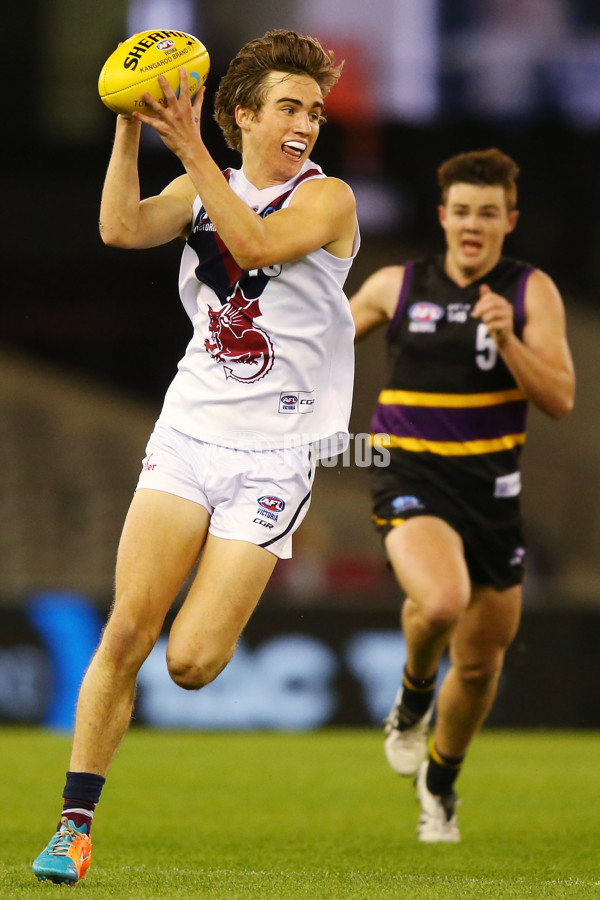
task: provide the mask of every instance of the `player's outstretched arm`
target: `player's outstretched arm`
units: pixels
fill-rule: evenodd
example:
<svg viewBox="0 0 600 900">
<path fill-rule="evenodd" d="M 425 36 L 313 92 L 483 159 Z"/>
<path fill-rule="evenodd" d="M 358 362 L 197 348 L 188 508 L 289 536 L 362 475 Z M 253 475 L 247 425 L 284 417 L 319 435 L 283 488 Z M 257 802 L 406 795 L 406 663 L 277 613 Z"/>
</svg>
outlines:
<svg viewBox="0 0 600 900">
<path fill-rule="evenodd" d="M 192 206 L 195 192 L 186 175 L 174 180 L 159 196 L 141 200 L 138 170 L 138 158 L 141 123 L 132 118 L 118 116 L 114 143 L 102 193 L 99 228 L 103 242 L 107 245 L 130 249 L 140 249 L 159 245 L 186 234 L 192 219 Z"/>
<path fill-rule="evenodd" d="M 355 294 L 350 298 L 350 306 L 356 329 L 356 340 L 360 340 L 376 328 L 385 324 L 393 318 L 402 286 L 404 275 L 404 266 L 388 266 L 377 271 L 367 279 Z"/>
</svg>

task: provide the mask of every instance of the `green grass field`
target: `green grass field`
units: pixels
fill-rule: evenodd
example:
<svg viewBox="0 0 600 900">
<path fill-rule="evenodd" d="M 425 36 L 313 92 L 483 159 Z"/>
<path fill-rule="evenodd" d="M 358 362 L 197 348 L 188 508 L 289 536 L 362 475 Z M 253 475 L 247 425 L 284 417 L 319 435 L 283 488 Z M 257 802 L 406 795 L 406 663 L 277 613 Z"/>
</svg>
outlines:
<svg viewBox="0 0 600 900">
<path fill-rule="evenodd" d="M 457 845 L 420 845 L 414 836 L 418 811 L 411 782 L 394 775 L 385 762 L 379 731 L 332 730 L 303 734 L 255 733 L 170 733 L 131 729 L 113 765 L 94 824 L 94 860 L 85 880 L 73 888 L 36 882 L 30 864 L 49 838 L 57 820 L 70 740 L 41 730 L 4 728 L 0 731 L 1 803 L 0 898 L 56 897 L 69 890 L 95 900 L 130 898 L 193 898 L 261 900 L 299 898 L 314 900 L 412 898 L 573 898 L 600 897 L 599 733 L 484 731 L 473 746 L 459 785 L 462 802 L 458 815 L 464 841 Z"/>
</svg>

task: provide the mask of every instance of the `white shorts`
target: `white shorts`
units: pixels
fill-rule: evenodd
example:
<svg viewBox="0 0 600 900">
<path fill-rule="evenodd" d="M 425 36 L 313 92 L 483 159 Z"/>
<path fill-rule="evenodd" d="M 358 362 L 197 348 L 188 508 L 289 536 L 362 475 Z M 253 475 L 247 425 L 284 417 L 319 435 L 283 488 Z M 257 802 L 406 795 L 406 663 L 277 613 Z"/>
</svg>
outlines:
<svg viewBox="0 0 600 900">
<path fill-rule="evenodd" d="M 261 451 L 229 448 L 204 442 L 184 434 L 158 421 L 148 443 L 137 488 L 149 488 L 173 494 L 205 506 L 211 517 L 209 532 L 220 538 L 242 540 L 264 547 L 280 558 L 290 558 L 292 554 L 292 535 L 304 518 L 310 504 L 315 465 L 315 454 L 310 445 L 282 449 Z"/>
</svg>

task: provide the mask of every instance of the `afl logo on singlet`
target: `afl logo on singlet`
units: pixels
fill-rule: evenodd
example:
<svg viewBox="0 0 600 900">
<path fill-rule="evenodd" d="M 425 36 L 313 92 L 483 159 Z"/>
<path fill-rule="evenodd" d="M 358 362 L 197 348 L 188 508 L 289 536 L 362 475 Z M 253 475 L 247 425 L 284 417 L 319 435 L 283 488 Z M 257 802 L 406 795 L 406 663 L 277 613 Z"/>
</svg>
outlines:
<svg viewBox="0 0 600 900">
<path fill-rule="evenodd" d="M 285 508 L 285 502 L 280 498 L 274 496 L 266 495 L 259 498 L 257 502 L 262 507 L 272 512 L 282 512 Z"/>
<path fill-rule="evenodd" d="M 410 306 L 408 310 L 408 317 L 410 320 L 409 331 L 414 332 L 436 332 L 437 322 L 444 317 L 444 312 L 443 308 L 436 304 L 426 301 L 421 301 Z"/>
</svg>

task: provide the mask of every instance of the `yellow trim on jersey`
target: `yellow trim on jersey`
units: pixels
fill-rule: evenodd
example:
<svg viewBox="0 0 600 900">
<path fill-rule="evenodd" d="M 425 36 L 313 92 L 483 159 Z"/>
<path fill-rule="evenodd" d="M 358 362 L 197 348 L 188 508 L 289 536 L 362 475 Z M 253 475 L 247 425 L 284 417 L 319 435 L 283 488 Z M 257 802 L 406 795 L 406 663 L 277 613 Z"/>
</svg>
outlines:
<svg viewBox="0 0 600 900">
<path fill-rule="evenodd" d="M 526 394 L 520 389 L 516 388 L 508 390 L 475 394 L 455 394 L 433 393 L 398 390 L 382 390 L 377 401 L 383 405 L 396 405 L 459 408 L 491 406 L 514 401 L 527 400 Z"/>
<path fill-rule="evenodd" d="M 375 525 L 380 526 L 390 525 L 394 527 L 404 524 L 406 520 L 401 518 L 387 519 L 381 518 L 374 515 L 373 514 L 372 519 Z"/>
<path fill-rule="evenodd" d="M 490 453 L 513 449 L 515 446 L 524 444 L 527 436 L 523 433 L 490 439 L 461 442 L 449 441 L 431 441 L 423 439 L 410 437 L 384 436 L 378 433 L 376 446 L 386 448 L 400 448 L 413 452 L 428 452 L 445 456 L 463 456 Z M 371 446 L 375 445 L 374 436 L 370 435 Z"/>
</svg>

